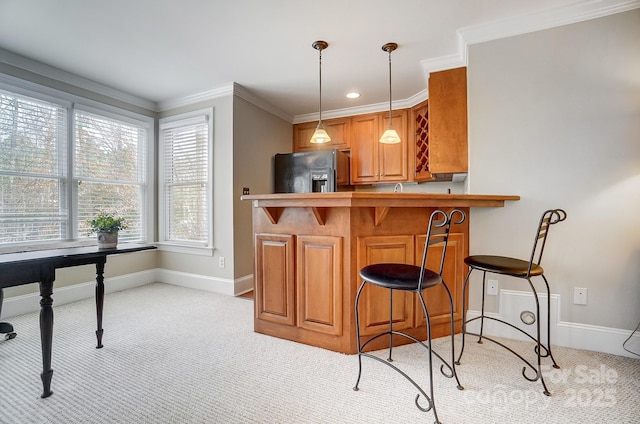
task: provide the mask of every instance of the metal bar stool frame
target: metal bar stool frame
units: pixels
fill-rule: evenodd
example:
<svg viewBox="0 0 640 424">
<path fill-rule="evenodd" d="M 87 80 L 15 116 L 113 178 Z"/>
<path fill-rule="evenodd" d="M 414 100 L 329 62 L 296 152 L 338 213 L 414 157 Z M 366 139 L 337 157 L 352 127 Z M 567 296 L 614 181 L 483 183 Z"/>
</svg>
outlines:
<svg viewBox="0 0 640 424">
<path fill-rule="evenodd" d="M 415 404 L 420 411 L 427 412 L 433 409 L 436 424 L 440 423 L 434 402 L 432 356 L 435 355 L 442 363 L 440 370 L 445 377 L 456 379 L 458 389 L 463 390 L 457 375 L 455 367 L 454 325 L 454 307 L 452 294 L 446 283 L 442 277 L 451 226 L 463 223 L 467 215 L 459 209 L 454 209 L 448 214 L 436 208 L 430 215 L 425 245 L 420 266 L 405 264 L 377 264 L 369 265 L 361 269 L 359 275 L 363 280 L 357 292 L 355 302 L 356 337 L 358 345 L 358 377 L 353 389 L 357 392 L 362 374 L 362 357 L 369 357 L 394 369 L 412 384 L 418 391 L 415 400 Z M 422 291 L 442 283 L 449 299 L 451 332 L 451 365 L 444 358 L 432 349 L 430 316 Z M 381 287 L 389 288 L 389 330 L 373 336 L 362 343 L 360 336 L 359 301 L 362 291 L 367 284 L 371 284 Z M 401 336 L 421 345 L 428 350 L 429 377 L 430 389 L 429 396 L 416 381 L 403 371 L 392 363 L 393 335 Z M 393 290 L 400 290 L 413 292 L 419 298 L 426 321 L 426 343 L 404 332 L 393 330 Z M 364 351 L 367 345 L 376 339 L 389 335 L 389 353 L 387 361 Z M 435 272 L 426 268 L 429 247 L 440 242 L 443 247 L 440 263 L 439 272 Z M 419 401 L 421 394 L 429 404 L 425 407 L 421 406 Z M 398 272 L 398 279 L 394 280 L 394 271 Z M 454 221 L 454 215 L 459 215 L 458 219 Z M 376 277 L 384 281 L 380 282 Z"/>
<path fill-rule="evenodd" d="M 471 335 L 479 337 L 477 344 L 481 344 L 484 338 L 502 347 L 516 356 L 526 364 L 522 370 L 523 377 L 532 382 L 540 380 L 544 389 L 543 393 L 547 396 L 551 395 L 544 380 L 542 372 L 542 358 L 550 357 L 554 368 L 559 369 L 551 350 L 551 332 L 550 313 L 551 305 L 550 287 L 548 281 L 540 264 L 551 225 L 564 221 L 568 215 L 561 209 L 551 209 L 546 211 L 541 215 L 529 262 L 522 260 L 503 256 L 479 255 L 468 256 L 464 261 L 470 267 L 463 285 L 463 299 L 465 299 L 471 273 L 475 270 L 483 271 L 481 315 L 467 320 L 466 315 L 467 311 L 465 307 L 462 308 L 462 334 L 461 351 L 455 364 L 460 365 L 465 346 L 465 335 Z M 486 273 L 492 273 L 510 276 L 527 280 L 534 297 L 536 309 L 536 337 L 509 322 L 485 314 L 485 297 Z M 534 350 L 537 360 L 535 365 L 511 348 L 497 340 L 483 334 L 485 319 L 502 323 L 516 330 L 536 343 Z M 547 314 L 546 318 L 547 332 L 546 344 L 541 343 L 540 303 L 537 292 L 531 278 L 535 276 L 542 277 L 546 289 L 547 303 Z M 467 324 L 476 320 L 480 320 L 480 333 L 475 333 L 467 331 Z M 527 369 L 530 369 L 536 374 L 532 377 L 527 376 Z"/>
</svg>

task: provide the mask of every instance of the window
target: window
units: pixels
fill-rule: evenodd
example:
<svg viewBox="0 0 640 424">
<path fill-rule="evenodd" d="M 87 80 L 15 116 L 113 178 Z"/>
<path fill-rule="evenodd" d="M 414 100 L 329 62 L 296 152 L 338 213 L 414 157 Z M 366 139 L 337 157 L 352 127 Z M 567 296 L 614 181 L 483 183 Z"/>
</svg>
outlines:
<svg viewBox="0 0 640 424">
<path fill-rule="evenodd" d="M 76 240 L 90 237 L 86 221 L 100 212 L 114 212 L 125 217 L 129 228 L 119 233 L 122 241 L 143 241 L 147 238 L 149 223 L 147 208 L 149 203 L 147 158 L 152 119 L 139 116 L 104 105 L 80 106 L 72 103 L 80 98 L 40 87 L 44 91 L 55 92 L 55 96 L 25 89 L 0 84 L 0 244 L 28 244 Z M 95 103 L 85 99 L 86 104 Z"/>
<path fill-rule="evenodd" d="M 2 208 L 0 212 L 0 243 L 11 243 L 67 239 L 68 218 L 65 185 L 67 173 L 66 159 L 67 123 L 67 108 L 56 104 L 0 91 L 0 196 Z"/>
<path fill-rule="evenodd" d="M 124 218 L 128 228 L 120 232 L 119 239 L 123 241 L 140 240 L 144 239 L 144 199 L 146 185 L 145 180 L 145 162 L 146 130 L 142 127 L 82 111 L 76 111 L 74 117 L 75 152 L 74 159 L 75 180 L 77 187 L 77 225 L 80 235 L 88 233 L 87 221 L 101 212 L 112 212 Z"/>
<path fill-rule="evenodd" d="M 162 119 L 159 126 L 160 136 L 160 157 L 159 161 L 160 173 L 159 185 L 160 195 L 160 242 L 169 245 L 212 248 L 211 211 L 212 172 L 211 167 L 212 159 L 212 110 L 209 109 Z"/>
</svg>

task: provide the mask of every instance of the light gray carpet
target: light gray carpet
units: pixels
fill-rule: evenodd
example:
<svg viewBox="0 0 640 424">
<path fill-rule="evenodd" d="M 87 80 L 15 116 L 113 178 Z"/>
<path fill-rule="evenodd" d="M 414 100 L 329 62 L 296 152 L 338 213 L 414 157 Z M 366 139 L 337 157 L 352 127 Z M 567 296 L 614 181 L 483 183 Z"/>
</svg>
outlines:
<svg viewBox="0 0 640 424">
<path fill-rule="evenodd" d="M 415 388 L 383 364 L 366 358 L 359 392 L 351 390 L 357 374 L 357 356 L 345 355 L 253 333 L 253 301 L 163 284 L 153 284 L 105 296 L 104 349 L 95 349 L 95 308 L 93 299 L 55 307 L 52 397 L 41 400 L 41 356 L 37 313 L 11 318 L 19 337 L 0 343 L 0 423 L 433 423 L 433 414 L 420 412 L 414 405 Z M 442 423 L 640 423 L 640 360 L 564 348 L 554 349 L 563 372 L 548 370 L 547 381 L 553 397 L 544 397 L 540 382 L 528 382 L 521 377 L 522 363 L 489 342 L 481 345 L 471 342 L 458 370 L 465 391 L 457 391 L 454 382 L 435 371 L 436 404 Z M 414 345 L 395 349 L 395 363 L 422 382 L 426 377 L 424 350 Z M 446 351 L 447 338 L 436 340 L 440 352 Z M 515 341 L 512 345 L 522 348 L 524 343 Z"/>
</svg>

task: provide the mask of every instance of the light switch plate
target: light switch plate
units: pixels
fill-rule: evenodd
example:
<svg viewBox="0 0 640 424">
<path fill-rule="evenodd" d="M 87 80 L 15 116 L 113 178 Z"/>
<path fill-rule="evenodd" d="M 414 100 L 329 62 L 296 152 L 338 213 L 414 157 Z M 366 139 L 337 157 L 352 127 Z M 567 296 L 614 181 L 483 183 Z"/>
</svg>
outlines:
<svg viewBox="0 0 640 424">
<path fill-rule="evenodd" d="M 487 294 L 490 295 L 498 295 L 498 280 L 487 280 Z"/>
<path fill-rule="evenodd" d="M 579 305 L 587 305 L 587 289 L 585 288 L 574 287 L 574 304 Z"/>
</svg>

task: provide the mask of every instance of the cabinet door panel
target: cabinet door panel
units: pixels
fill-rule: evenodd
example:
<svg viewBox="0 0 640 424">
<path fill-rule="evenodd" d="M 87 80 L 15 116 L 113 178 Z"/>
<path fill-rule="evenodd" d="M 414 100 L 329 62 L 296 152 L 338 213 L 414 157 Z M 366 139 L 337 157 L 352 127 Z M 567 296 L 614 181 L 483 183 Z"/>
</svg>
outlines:
<svg viewBox="0 0 640 424">
<path fill-rule="evenodd" d="M 379 137 L 379 116 L 371 113 L 370 115 L 353 116 L 351 126 L 351 183 L 374 182 L 378 180 L 378 146 L 377 140 Z"/>
<path fill-rule="evenodd" d="M 401 143 L 395 144 L 384 144 L 377 141 L 379 150 L 379 181 L 406 181 L 408 178 L 408 170 L 407 161 L 408 157 L 407 120 L 407 110 L 397 110 L 392 112 L 392 121 L 394 129 L 397 131 L 401 139 Z M 389 122 L 389 118 L 388 114 L 381 114 L 381 120 L 380 135 L 388 128 Z"/>
<path fill-rule="evenodd" d="M 450 233 L 443 273 L 443 279 L 452 294 L 454 310 L 454 319 L 461 318 L 462 292 L 462 284 L 464 277 L 464 235 L 460 233 Z M 422 292 L 426 302 L 432 325 L 444 322 L 449 322 L 450 304 L 444 285 L 440 285 Z M 428 255 L 427 268 L 438 272 L 443 244 L 431 245 Z M 420 301 L 416 298 L 415 309 L 416 326 L 422 326 L 426 324 Z M 426 235 L 416 237 L 416 264 L 421 264 L 422 247 L 425 243 Z"/>
<path fill-rule="evenodd" d="M 256 317 L 263 320 L 289 325 L 295 325 L 294 303 L 295 299 L 294 274 L 294 258 L 295 260 L 294 235 L 256 234 L 256 283 L 255 303 Z"/>
<path fill-rule="evenodd" d="M 331 142 L 324 144 L 311 144 L 310 140 L 317 126 L 317 121 L 298 124 L 293 125 L 293 152 L 302 151 L 330 149 L 336 148 L 339 149 L 348 149 L 350 146 L 350 124 L 351 120 L 348 116 L 344 118 L 336 118 L 327 120 L 323 120 L 323 125 L 331 139 Z"/>
<path fill-rule="evenodd" d="M 446 173 L 467 172 L 468 168 L 467 113 L 466 67 L 453 69 L 431 73 L 429 79 L 429 147 L 430 153 L 429 164 L 431 173 Z"/>
<path fill-rule="evenodd" d="M 298 236 L 297 249 L 297 326 L 303 328 L 317 332 L 335 335 L 342 335 L 342 303 L 343 273 L 342 264 L 343 260 L 342 245 L 342 237 L 306 235 L 308 236 Z"/>
<path fill-rule="evenodd" d="M 375 236 L 358 238 L 357 259 L 358 270 L 367 265 L 371 264 L 388 262 L 399 263 L 414 263 L 414 238 L 410 235 L 406 236 Z M 390 291 L 367 283 L 361 295 L 359 304 L 360 316 L 360 331 L 362 336 L 376 334 L 387 330 L 389 323 L 389 295 Z M 413 322 L 413 297 L 412 293 L 397 291 L 393 293 L 393 327 L 397 330 L 405 329 L 411 327 Z"/>
</svg>

